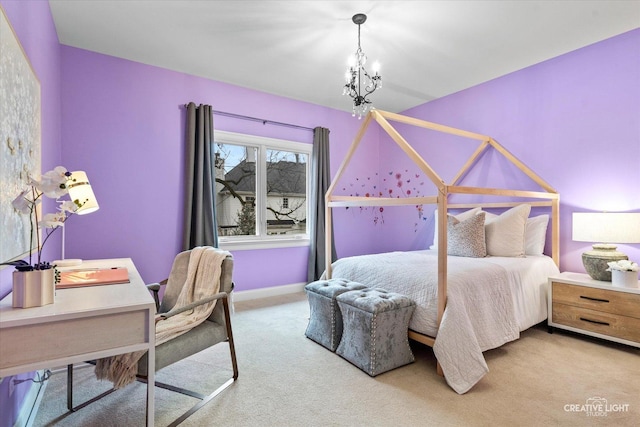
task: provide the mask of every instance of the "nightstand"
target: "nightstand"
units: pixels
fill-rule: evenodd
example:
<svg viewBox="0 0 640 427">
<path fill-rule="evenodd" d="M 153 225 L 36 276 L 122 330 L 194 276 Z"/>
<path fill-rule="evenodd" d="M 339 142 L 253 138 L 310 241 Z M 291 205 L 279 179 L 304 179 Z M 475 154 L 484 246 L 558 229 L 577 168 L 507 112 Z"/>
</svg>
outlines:
<svg viewBox="0 0 640 427">
<path fill-rule="evenodd" d="M 606 282 L 594 280 L 586 274 L 564 272 L 548 279 L 549 286 L 548 305 L 548 325 L 550 334 L 556 328 L 568 330 L 640 348 L 640 281 L 636 288 L 620 287 L 613 287 L 610 282 Z"/>
</svg>

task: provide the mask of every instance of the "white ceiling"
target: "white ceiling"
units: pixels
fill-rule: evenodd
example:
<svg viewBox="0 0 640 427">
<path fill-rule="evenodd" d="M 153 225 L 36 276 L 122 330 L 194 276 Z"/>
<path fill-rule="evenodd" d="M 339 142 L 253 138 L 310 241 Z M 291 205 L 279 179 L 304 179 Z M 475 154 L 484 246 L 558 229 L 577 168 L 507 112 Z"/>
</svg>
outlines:
<svg viewBox="0 0 640 427">
<path fill-rule="evenodd" d="M 369 19 L 362 25 L 361 44 L 371 63 L 377 59 L 382 65 L 383 88 L 371 95 L 375 108 L 397 112 L 458 91 L 624 32 L 640 27 L 640 0 L 570 1 L 566 0 L 456 1 L 290 1 L 98 0 L 85 1 L 49 0 L 60 43 L 67 45 L 347 111 L 352 110 L 349 98 L 342 95 L 347 59 L 357 48 L 357 26 L 350 20 L 355 13 L 366 13 Z"/>
</svg>

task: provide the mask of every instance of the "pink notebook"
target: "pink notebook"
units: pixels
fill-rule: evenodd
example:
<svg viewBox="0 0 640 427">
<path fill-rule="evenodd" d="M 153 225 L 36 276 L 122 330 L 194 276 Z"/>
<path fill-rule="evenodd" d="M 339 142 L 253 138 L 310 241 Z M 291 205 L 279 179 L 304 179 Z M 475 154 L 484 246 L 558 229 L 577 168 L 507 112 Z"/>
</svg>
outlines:
<svg viewBox="0 0 640 427">
<path fill-rule="evenodd" d="M 129 283 L 128 270 L 123 267 L 114 267 L 116 268 L 94 269 L 79 269 L 64 271 L 60 271 L 60 282 L 56 284 L 56 289 L 61 289 L 77 287 L 112 284 Z"/>
</svg>

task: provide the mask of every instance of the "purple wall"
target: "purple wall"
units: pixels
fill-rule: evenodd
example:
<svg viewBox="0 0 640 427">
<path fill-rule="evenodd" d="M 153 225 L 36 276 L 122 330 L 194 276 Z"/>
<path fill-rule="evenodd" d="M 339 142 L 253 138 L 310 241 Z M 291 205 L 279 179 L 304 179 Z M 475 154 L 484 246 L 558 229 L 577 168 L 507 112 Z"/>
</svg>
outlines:
<svg viewBox="0 0 640 427">
<path fill-rule="evenodd" d="M 634 30 L 409 110 L 405 114 L 430 121 L 492 136 L 560 193 L 561 200 L 561 270 L 584 272 L 580 254 L 590 248 L 590 244 L 571 241 L 571 216 L 573 212 L 604 211 L 640 212 L 640 56 L 640 30 Z M 425 158 L 433 159 L 433 166 L 444 166 L 442 174 L 446 182 L 452 178 L 478 144 L 469 140 L 430 135 L 411 129 L 406 139 L 417 141 Z M 465 182 L 500 187 L 511 185 L 538 190 L 530 181 L 498 156 L 492 155 L 482 161 Z M 418 234 L 403 226 L 413 213 L 404 212 L 392 221 L 393 225 L 384 231 L 398 237 L 396 246 L 418 248 L 432 237 L 432 217 Z M 381 144 L 381 158 L 392 158 L 396 169 L 408 168 L 409 163 L 388 144 Z M 633 261 L 640 261 L 640 246 L 636 245 L 618 245 Z M 434 148 L 435 142 L 443 142 L 439 149 Z"/>
<path fill-rule="evenodd" d="M 185 102 L 213 104 L 213 109 L 309 127 L 323 126 L 330 129 L 332 164 L 336 170 L 360 124 L 347 113 L 306 103 L 75 48 L 62 46 L 62 69 L 63 115 L 62 120 L 63 158 L 67 168 L 86 170 L 100 204 L 100 210 L 90 215 L 75 218 L 67 226 L 67 257 L 85 258 L 132 257 L 144 280 L 149 282 L 161 280 L 167 276 L 173 258 L 181 247 L 181 224 L 183 215 L 184 133 Z M 307 247 L 283 249 L 234 251 L 235 265 L 234 277 L 238 291 L 306 281 Z M 219 116 L 214 118 L 216 129 L 313 143 L 311 132 Z M 347 224 L 337 220 L 336 241 L 340 256 L 366 252 L 375 244 L 375 236 L 366 231 L 368 224 Z M 377 144 L 373 144 L 375 149 L 365 153 L 363 161 L 377 166 Z M 377 132 L 367 138 L 377 141 Z M 336 212 L 337 218 L 346 213 Z M 343 233 L 347 227 L 352 233 Z"/>
<path fill-rule="evenodd" d="M 60 47 L 48 4 L 47 2 L 32 2 L 0 0 L 0 4 L 4 10 L 33 67 L 41 85 L 41 117 L 42 167 L 46 172 L 60 163 L 61 153 L 60 124 Z M 11 395 L 9 385 L 10 381 L 31 378 L 30 373 L 2 379 L 0 386 L 0 426 L 11 426 L 15 422 L 24 397 L 33 383 L 30 381 L 17 383 Z M 8 294 L 11 290 L 13 268 L 7 267 L 0 270 L 0 298 Z M 54 236 L 44 249 L 48 259 L 55 259 L 60 257 L 60 236 Z"/>
</svg>

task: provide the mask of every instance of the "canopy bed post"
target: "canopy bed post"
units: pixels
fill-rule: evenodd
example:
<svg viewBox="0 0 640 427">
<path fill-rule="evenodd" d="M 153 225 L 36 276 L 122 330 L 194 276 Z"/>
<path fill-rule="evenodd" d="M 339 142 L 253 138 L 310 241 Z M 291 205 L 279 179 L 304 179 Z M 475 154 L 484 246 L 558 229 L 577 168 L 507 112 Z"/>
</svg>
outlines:
<svg viewBox="0 0 640 427">
<path fill-rule="evenodd" d="M 438 189 L 439 193 L 437 207 L 439 213 L 437 226 L 438 228 L 438 306 L 437 325 L 440 325 L 446 304 L 447 288 L 447 202 L 447 187 L 443 186 Z"/>
<path fill-rule="evenodd" d="M 551 233 L 552 241 L 551 255 L 553 260 L 558 267 L 560 266 L 559 261 L 560 250 L 559 246 L 560 234 L 560 224 L 559 226 L 560 218 L 559 210 L 560 202 L 559 195 L 556 194 L 556 198 L 552 200 L 552 213 L 551 217 L 552 231 Z"/>
<path fill-rule="evenodd" d="M 439 329 L 446 305 L 447 295 L 447 276 L 448 272 L 447 239 L 447 203 L 448 201 L 447 186 L 444 185 L 438 188 L 438 199 L 437 208 L 439 213 L 438 218 L 438 272 L 438 287 L 437 310 L 437 326 Z M 445 376 L 439 361 L 437 361 L 437 373 L 441 376 Z"/>
</svg>

